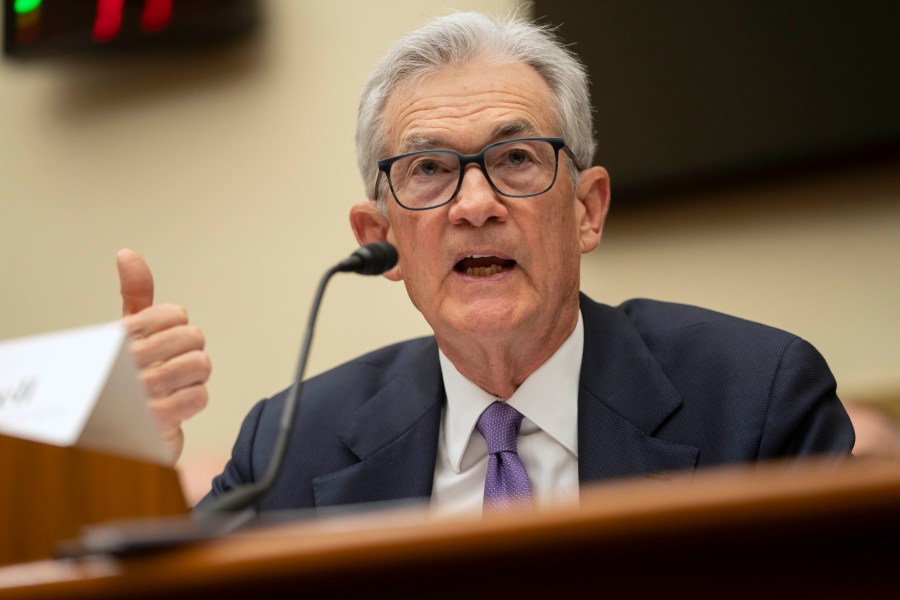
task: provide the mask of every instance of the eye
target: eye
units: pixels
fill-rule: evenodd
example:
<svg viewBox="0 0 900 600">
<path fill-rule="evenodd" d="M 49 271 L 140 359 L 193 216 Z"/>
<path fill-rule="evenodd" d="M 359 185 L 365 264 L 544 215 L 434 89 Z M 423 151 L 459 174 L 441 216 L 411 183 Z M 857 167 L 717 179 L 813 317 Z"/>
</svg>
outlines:
<svg viewBox="0 0 900 600">
<path fill-rule="evenodd" d="M 508 145 L 504 144 L 496 147 L 487 158 L 491 169 L 522 170 L 533 166 L 541 162 L 537 153 L 538 148 L 527 142 L 513 142 Z"/>
<path fill-rule="evenodd" d="M 431 176 L 438 174 L 441 169 L 441 165 L 436 161 L 432 159 L 423 159 L 418 161 L 413 165 L 412 172 L 414 175 Z"/>
<path fill-rule="evenodd" d="M 506 163 L 511 166 L 520 166 L 531 161 L 531 156 L 524 148 L 514 148 L 506 151 L 504 158 Z"/>
<path fill-rule="evenodd" d="M 406 161 L 403 161 L 402 169 L 408 178 L 432 178 L 439 176 L 455 173 L 458 168 L 458 162 L 454 155 L 435 153 L 431 154 L 416 155 L 411 157 Z"/>
</svg>

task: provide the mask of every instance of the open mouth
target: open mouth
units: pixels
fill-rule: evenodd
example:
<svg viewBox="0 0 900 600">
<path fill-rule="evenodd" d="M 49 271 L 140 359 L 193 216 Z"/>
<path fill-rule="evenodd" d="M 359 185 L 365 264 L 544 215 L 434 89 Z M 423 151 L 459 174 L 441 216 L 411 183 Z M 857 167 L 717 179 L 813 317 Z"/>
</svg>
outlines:
<svg viewBox="0 0 900 600">
<path fill-rule="evenodd" d="M 506 269 L 510 269 L 517 264 L 514 260 L 500 258 L 495 256 L 481 255 L 472 255 L 464 258 L 455 264 L 454 269 L 457 272 L 476 277 L 486 277 L 494 275 Z"/>
</svg>

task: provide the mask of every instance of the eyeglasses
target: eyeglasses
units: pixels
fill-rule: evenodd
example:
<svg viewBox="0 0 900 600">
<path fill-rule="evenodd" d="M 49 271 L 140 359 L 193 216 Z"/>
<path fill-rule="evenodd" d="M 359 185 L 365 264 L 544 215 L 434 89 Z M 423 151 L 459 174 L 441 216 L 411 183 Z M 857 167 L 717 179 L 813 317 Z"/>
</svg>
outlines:
<svg viewBox="0 0 900 600">
<path fill-rule="evenodd" d="M 537 137 L 508 140 L 490 144 L 477 154 L 465 155 L 447 149 L 417 151 L 381 160 L 377 163 L 379 170 L 375 185 L 376 199 L 381 172 L 385 174 L 394 199 L 402 207 L 409 210 L 427 210 L 442 206 L 452 201 L 460 189 L 466 166 L 473 163 L 479 165 L 491 187 L 500 195 L 516 198 L 532 197 L 545 193 L 554 186 L 557 177 L 559 151 L 564 150 L 578 168 L 574 156 L 562 138 Z"/>
</svg>

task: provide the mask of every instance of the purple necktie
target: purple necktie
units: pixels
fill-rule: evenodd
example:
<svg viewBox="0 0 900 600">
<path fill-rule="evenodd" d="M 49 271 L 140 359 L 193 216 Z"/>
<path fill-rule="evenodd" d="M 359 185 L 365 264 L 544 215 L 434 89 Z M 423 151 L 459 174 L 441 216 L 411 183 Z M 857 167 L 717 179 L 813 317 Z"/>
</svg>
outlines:
<svg viewBox="0 0 900 600">
<path fill-rule="evenodd" d="M 525 468 L 517 452 L 517 439 L 523 415 L 504 402 L 494 402 L 480 416 L 476 427 L 486 441 L 489 451 L 488 466 L 484 489 L 484 510 L 503 511 L 518 508 L 531 508 L 531 488 Z"/>
</svg>

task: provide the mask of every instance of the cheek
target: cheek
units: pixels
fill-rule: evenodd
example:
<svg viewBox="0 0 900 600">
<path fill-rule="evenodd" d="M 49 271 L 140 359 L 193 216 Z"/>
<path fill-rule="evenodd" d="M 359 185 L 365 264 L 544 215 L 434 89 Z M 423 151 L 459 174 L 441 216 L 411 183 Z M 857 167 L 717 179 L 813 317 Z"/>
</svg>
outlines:
<svg viewBox="0 0 900 600">
<path fill-rule="evenodd" d="M 395 243 L 400 257 L 399 262 L 404 283 L 410 296 L 417 306 L 432 293 L 428 291 L 434 284 L 435 274 L 439 272 L 438 263 L 438 249 L 436 245 L 436 240 L 429 240 L 427 236 L 413 237 L 407 235 L 399 237 L 403 242 Z"/>
<path fill-rule="evenodd" d="M 442 239 L 441 226 L 440 215 L 432 215 L 425 213 L 415 213 L 410 215 L 408 210 L 403 213 L 392 215 L 392 223 L 388 238 L 396 247 L 400 256 L 399 262 L 404 273 L 410 276 L 416 287 L 420 287 L 422 280 L 430 275 L 440 271 L 442 262 Z"/>
<path fill-rule="evenodd" d="M 546 243 L 562 252 L 568 252 L 579 246 L 579 239 L 578 216 L 575 207 L 571 205 L 556 211 L 551 215 L 546 216 L 541 226 L 541 234 Z"/>
<path fill-rule="evenodd" d="M 581 249 L 577 219 L 574 209 L 559 211 L 545 220 L 539 234 L 538 242 L 544 255 L 535 257 L 547 272 L 547 276 L 551 285 L 556 286 L 571 280 L 573 273 L 580 271 Z"/>
<path fill-rule="evenodd" d="M 416 230 L 404 215 L 391 214 L 389 219 L 390 225 L 387 234 L 387 240 L 395 246 L 399 255 L 398 263 L 404 273 L 408 271 L 416 266 Z"/>
</svg>

